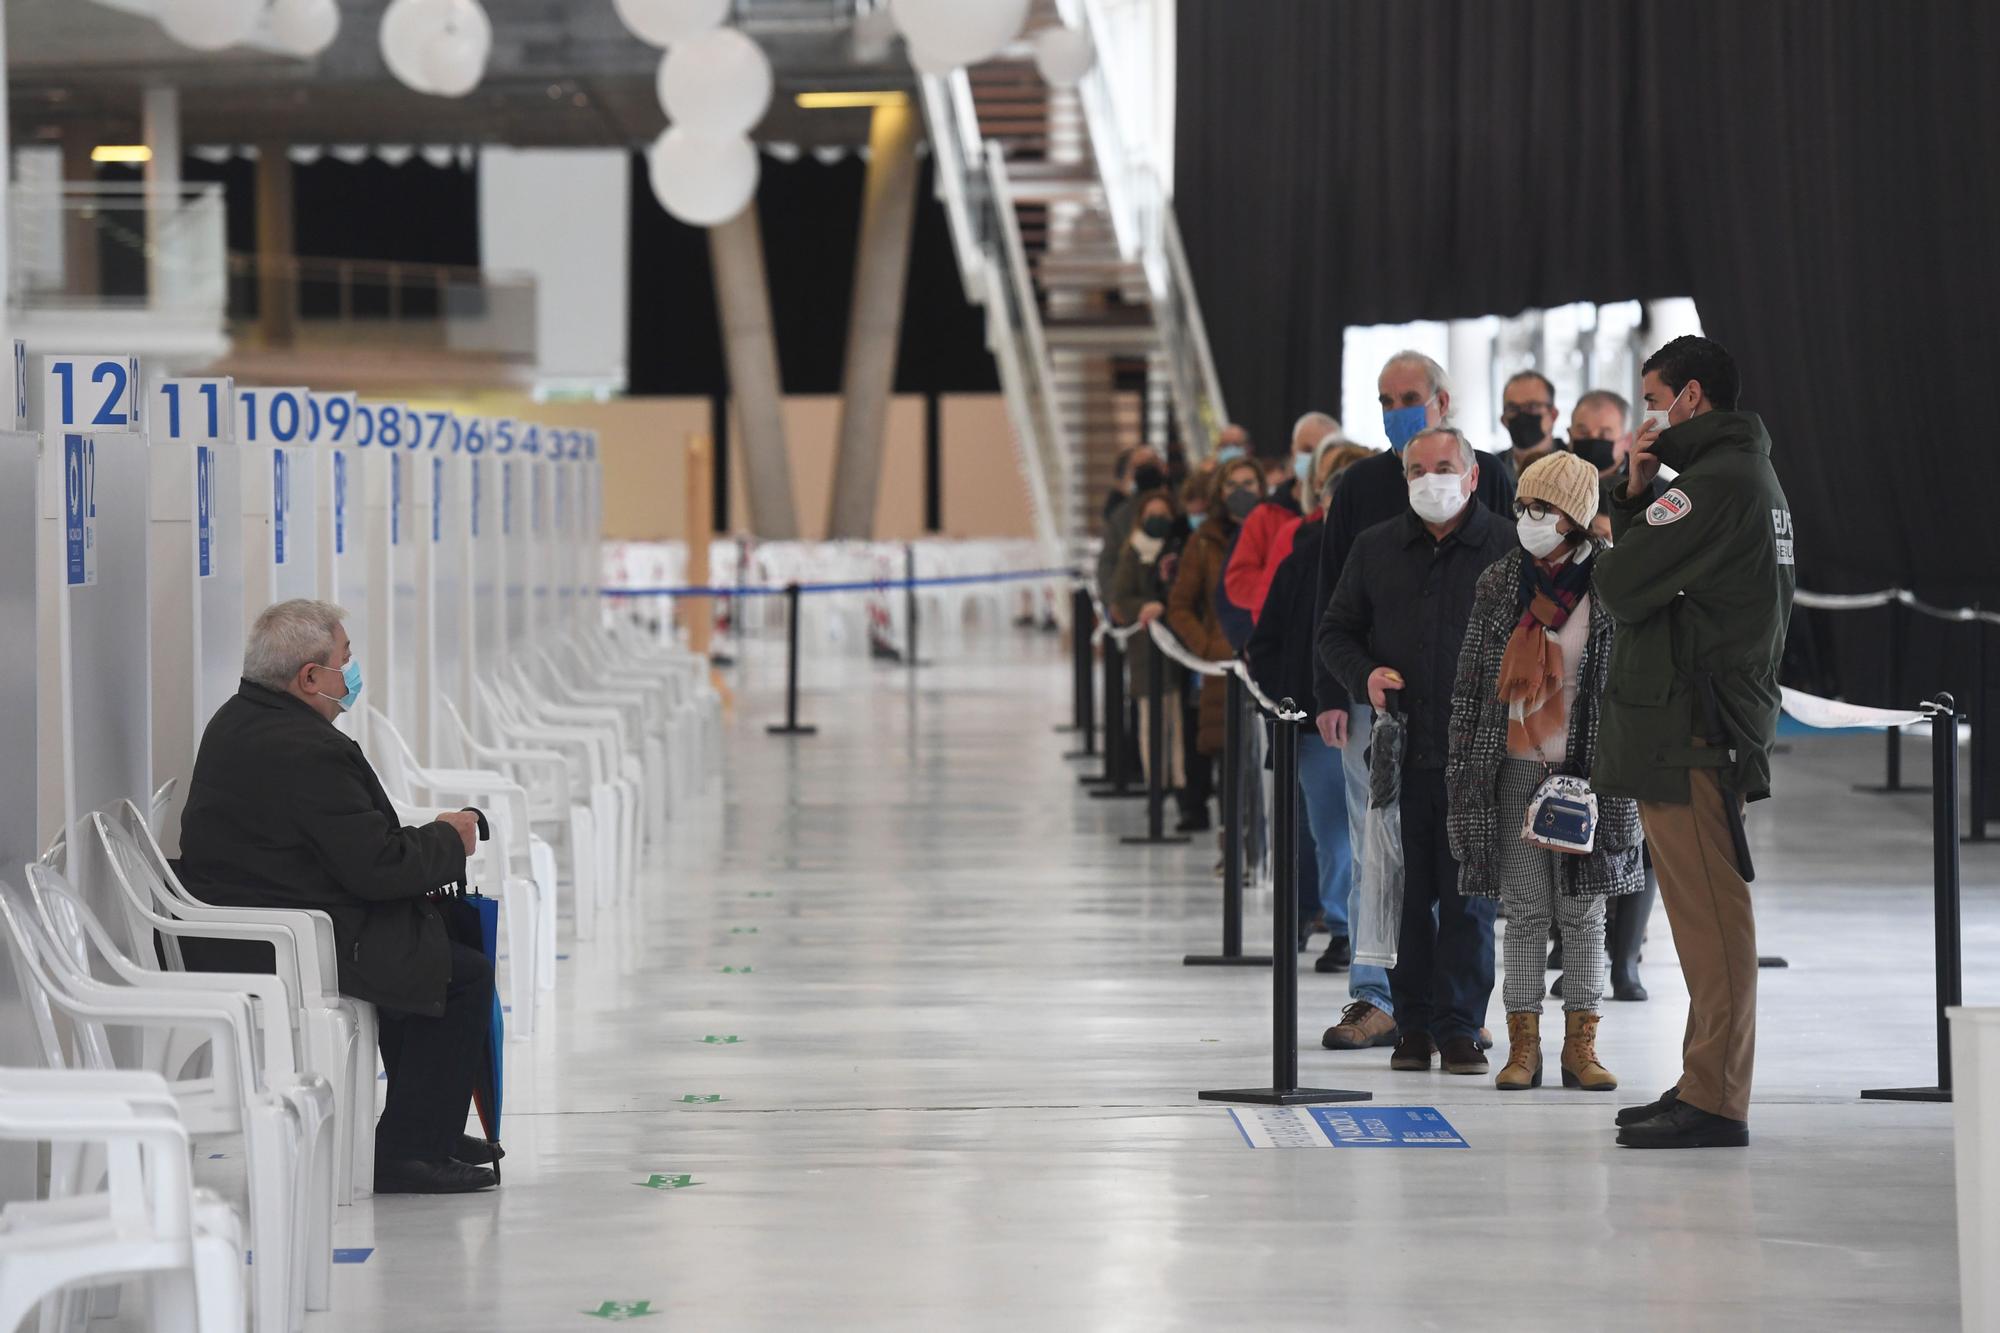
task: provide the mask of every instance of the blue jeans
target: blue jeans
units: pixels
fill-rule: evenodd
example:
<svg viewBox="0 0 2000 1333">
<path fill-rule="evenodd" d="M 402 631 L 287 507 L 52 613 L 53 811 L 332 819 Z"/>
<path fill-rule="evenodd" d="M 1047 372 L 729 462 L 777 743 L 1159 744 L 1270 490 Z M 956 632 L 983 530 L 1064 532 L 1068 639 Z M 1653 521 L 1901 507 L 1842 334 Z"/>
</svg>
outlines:
<svg viewBox="0 0 2000 1333">
<path fill-rule="evenodd" d="M 1350 706 L 1347 744 L 1340 754 L 1350 846 L 1351 868 L 1349 875 L 1350 892 L 1360 881 L 1363 850 L 1360 830 L 1365 829 L 1368 798 L 1368 768 L 1366 750 L 1372 726 L 1372 707 L 1363 703 Z M 1351 1000 L 1364 1000 L 1388 1014 L 1394 1014 L 1387 969 L 1374 965 L 1356 964 L 1349 973 L 1349 995 Z M 1350 929 L 1354 928 L 1350 903 L 1349 919 Z"/>
<path fill-rule="evenodd" d="M 1303 892 L 1315 893 L 1331 934 L 1338 937 L 1348 936 L 1348 908 L 1354 873 L 1354 858 L 1349 845 L 1349 831 L 1340 753 L 1322 741 L 1315 730 L 1304 730 L 1299 739 L 1299 787 L 1301 806 L 1300 880 Z"/>
</svg>

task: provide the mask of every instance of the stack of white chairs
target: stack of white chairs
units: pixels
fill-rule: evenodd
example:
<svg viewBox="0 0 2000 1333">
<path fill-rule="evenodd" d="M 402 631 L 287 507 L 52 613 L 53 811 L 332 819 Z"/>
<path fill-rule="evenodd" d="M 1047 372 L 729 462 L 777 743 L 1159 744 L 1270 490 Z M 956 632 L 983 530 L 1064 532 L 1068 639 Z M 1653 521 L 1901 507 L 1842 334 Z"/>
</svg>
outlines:
<svg viewBox="0 0 2000 1333">
<path fill-rule="evenodd" d="M 240 1217 L 223 1199 L 191 1185 L 189 1129 L 181 1119 L 179 1102 L 165 1078 L 149 1071 L 7 1070 L 0 1084 L 0 1141 L 49 1144 L 48 1197 L 9 1203 L 0 1213 L 0 1329 L 14 1330 L 40 1305 L 42 1329 L 68 1331 L 88 1314 L 89 1289 L 130 1281 L 143 1284 L 145 1327 L 158 1333 L 242 1333 L 245 1328 L 245 1256 Z"/>
<path fill-rule="evenodd" d="M 545 843 L 537 854 L 526 790 L 501 773 L 480 769 L 439 769 L 418 764 L 407 742 L 384 712 L 371 706 L 367 711 L 366 751 L 400 818 L 411 824 L 429 823 L 441 812 L 476 806 L 485 814 L 491 837 L 480 844 L 466 871 L 471 884 L 499 900 L 506 940 L 511 1017 L 506 1029 L 511 1038 L 525 1041 L 534 1031 L 536 993 L 541 984 L 554 988 L 557 894 L 553 862 Z"/>
<path fill-rule="evenodd" d="M 39 911 L 0 885 L 0 927 L 10 947 L 48 1069 L 68 1069 L 72 1063 L 99 1073 L 130 1067 L 152 1061 L 187 1135 L 241 1137 L 246 1167 L 254 1317 L 258 1333 L 294 1333 L 303 1326 L 305 1309 L 328 1309 L 336 1158 L 333 1090 L 324 1079 L 300 1072 L 290 1019 L 291 999 L 281 982 L 269 976 L 217 975 L 152 976 L 114 945 L 52 867 L 36 863 L 26 869 Z M 178 1040 L 181 1032 L 197 1033 L 207 1060 L 173 1065 L 187 1053 Z M 126 1028 L 152 1037 L 137 1057 L 111 1034 Z M 109 983 L 93 976 L 93 962 L 104 965 L 118 980 Z M 58 1016 L 68 1024 L 69 1047 L 65 1047 Z"/>
</svg>

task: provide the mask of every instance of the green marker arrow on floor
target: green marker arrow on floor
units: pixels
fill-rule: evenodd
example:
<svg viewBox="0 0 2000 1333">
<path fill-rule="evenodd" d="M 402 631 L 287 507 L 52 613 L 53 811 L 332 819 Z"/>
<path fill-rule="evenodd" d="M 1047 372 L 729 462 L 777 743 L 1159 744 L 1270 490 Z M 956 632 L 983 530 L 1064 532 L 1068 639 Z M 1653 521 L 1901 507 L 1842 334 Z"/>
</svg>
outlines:
<svg viewBox="0 0 2000 1333">
<path fill-rule="evenodd" d="M 735 927 L 730 930 L 731 935 L 753 935 L 760 934 L 760 929 L 756 927 Z"/>
<path fill-rule="evenodd" d="M 719 1095 L 708 1095 L 686 1094 L 679 1100 L 685 1104 L 711 1104 L 723 1102 L 724 1098 Z"/>
<path fill-rule="evenodd" d="M 748 974 L 752 973 L 754 969 L 749 966 L 738 967 L 730 966 L 726 966 L 721 970 L 725 974 Z"/>
<path fill-rule="evenodd" d="M 644 1182 L 633 1182 L 641 1187 L 657 1190 L 679 1189 L 697 1186 L 702 1182 L 694 1182 L 690 1175 L 674 1175 L 653 1174 Z"/>
<path fill-rule="evenodd" d="M 579 1311 L 588 1316 L 613 1321 L 618 1321 L 647 1316 L 659 1313 L 650 1309 L 650 1300 L 625 1303 L 613 1301 L 604 1301 L 597 1309 Z"/>
<path fill-rule="evenodd" d="M 742 1039 L 736 1035 L 724 1036 L 707 1035 L 702 1040 L 703 1044 L 740 1044 Z"/>
</svg>

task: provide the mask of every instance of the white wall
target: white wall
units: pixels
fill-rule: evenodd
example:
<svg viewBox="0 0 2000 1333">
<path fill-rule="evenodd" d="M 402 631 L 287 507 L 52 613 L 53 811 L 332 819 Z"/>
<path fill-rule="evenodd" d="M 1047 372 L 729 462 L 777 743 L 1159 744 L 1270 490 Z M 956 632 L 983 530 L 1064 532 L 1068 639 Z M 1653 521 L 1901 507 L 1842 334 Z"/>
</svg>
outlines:
<svg viewBox="0 0 2000 1333">
<path fill-rule="evenodd" d="M 531 273 L 537 280 L 538 387 L 557 390 L 622 390 L 626 384 L 629 259 L 629 155 L 623 150 L 587 150 L 486 148 L 481 150 L 479 211 L 483 262 L 486 271 Z"/>
</svg>

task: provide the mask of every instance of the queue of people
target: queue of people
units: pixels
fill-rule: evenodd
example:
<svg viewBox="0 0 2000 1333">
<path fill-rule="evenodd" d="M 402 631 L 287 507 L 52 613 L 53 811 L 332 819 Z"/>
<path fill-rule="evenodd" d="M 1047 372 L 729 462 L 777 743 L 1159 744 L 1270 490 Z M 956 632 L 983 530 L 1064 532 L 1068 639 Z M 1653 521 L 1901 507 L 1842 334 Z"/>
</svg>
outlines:
<svg viewBox="0 0 2000 1333">
<path fill-rule="evenodd" d="M 1504 915 L 1506 1056 L 1493 1081 L 1502 1092 L 1542 1087 L 1545 973 L 1560 968 L 1562 1086 L 1601 1093 L 1619 1086 L 1595 1048 L 1602 1000 L 1645 1001 L 1637 968 L 1655 895 L 1664 898 L 1691 998 L 1680 1080 L 1657 1100 L 1618 1112 L 1618 1143 L 1642 1149 L 1746 1144 L 1755 1029 L 1756 955 L 1744 804 L 1768 796 L 1782 650 L 1792 591 L 1792 523 L 1760 419 L 1739 409 L 1740 377 L 1727 351 L 1706 338 L 1678 337 L 1643 365 L 1644 423 L 1621 395 L 1599 388 L 1573 403 L 1565 440 L 1553 382 L 1531 369 L 1502 386 L 1503 453 L 1483 453 L 1456 426 L 1446 370 L 1416 351 L 1390 357 L 1377 380 L 1388 450 L 1360 449 L 1322 412 L 1300 417 L 1286 454 L 1263 458 L 1232 425 L 1226 453 L 1173 488 L 1159 455 L 1138 450 L 1125 462 L 1099 584 L 1120 624 L 1162 619 L 1188 650 L 1214 660 L 1242 655 L 1265 693 L 1311 703 L 1299 750 L 1301 941 L 1322 928 L 1330 940 L 1315 970 L 1348 975 L 1348 1000 L 1322 1042 L 1333 1051 L 1392 1047 L 1392 1069 L 1486 1076 L 1497 917 Z M 1372 729 L 1385 709 L 1401 715 L 1401 920 L 1360 921 Z M 1196 710 L 1194 755 L 1147 756 L 1182 800 L 1182 829 L 1207 827 L 1205 771 L 1221 745 L 1222 692 L 1180 672 L 1168 679 L 1169 717 Z M 1397 940 L 1393 967 L 1354 961 L 1351 938 L 1384 931 Z M 1131 664 L 1136 692 L 1169 663 L 1139 636 Z"/>
</svg>

